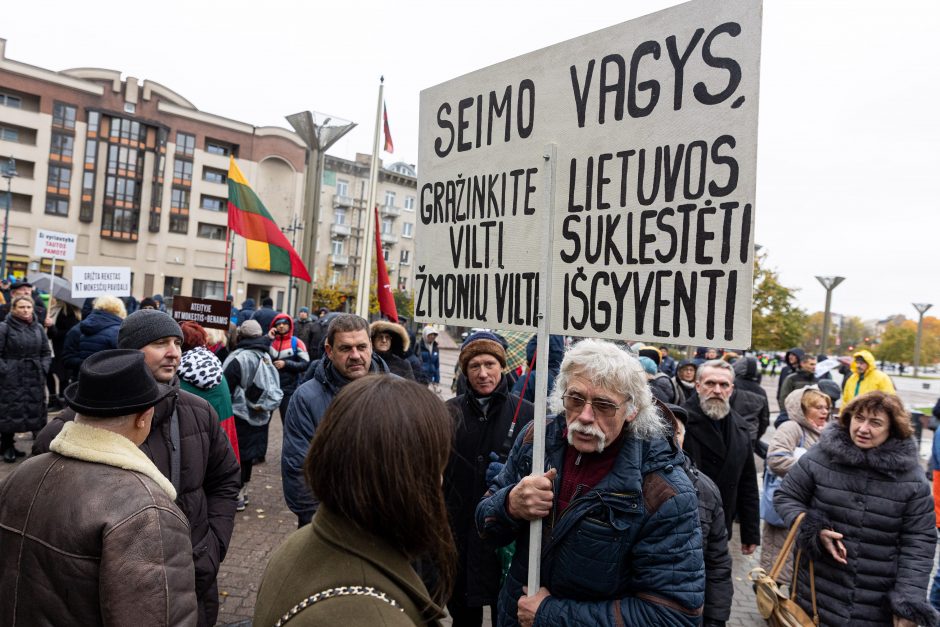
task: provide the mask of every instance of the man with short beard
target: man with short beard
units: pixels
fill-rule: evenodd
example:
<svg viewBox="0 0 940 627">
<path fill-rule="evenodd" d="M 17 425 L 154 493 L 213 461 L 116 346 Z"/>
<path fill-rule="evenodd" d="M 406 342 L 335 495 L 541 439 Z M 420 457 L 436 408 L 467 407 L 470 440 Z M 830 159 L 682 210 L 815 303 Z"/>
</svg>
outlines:
<svg viewBox="0 0 940 627">
<path fill-rule="evenodd" d="M 718 487 L 721 495 L 729 537 L 736 517 L 740 520 L 741 551 L 746 555 L 752 554 L 759 543 L 760 531 L 759 495 L 754 457 L 747 423 L 744 418 L 733 410 L 729 400 L 734 390 L 734 371 L 728 362 L 714 359 L 700 365 L 696 374 L 696 394 L 683 405 L 689 416 L 683 449 L 699 469 L 711 478 Z"/>
</svg>

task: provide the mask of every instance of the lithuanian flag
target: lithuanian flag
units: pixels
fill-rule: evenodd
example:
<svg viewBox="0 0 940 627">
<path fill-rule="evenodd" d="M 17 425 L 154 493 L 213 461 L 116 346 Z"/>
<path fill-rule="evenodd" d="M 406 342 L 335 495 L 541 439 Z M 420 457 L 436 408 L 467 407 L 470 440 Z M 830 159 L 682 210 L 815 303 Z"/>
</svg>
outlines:
<svg viewBox="0 0 940 627">
<path fill-rule="evenodd" d="M 248 269 L 287 274 L 309 282 L 311 278 L 306 267 L 251 187 L 236 164 L 234 158 L 230 156 L 230 166 L 228 174 L 228 228 L 246 239 L 247 265 Z"/>
</svg>

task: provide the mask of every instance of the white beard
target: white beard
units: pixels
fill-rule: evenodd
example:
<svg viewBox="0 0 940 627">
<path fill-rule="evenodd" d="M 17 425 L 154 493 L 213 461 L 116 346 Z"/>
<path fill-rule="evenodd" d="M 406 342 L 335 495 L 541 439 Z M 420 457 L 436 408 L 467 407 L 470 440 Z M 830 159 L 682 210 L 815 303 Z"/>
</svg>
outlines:
<svg viewBox="0 0 940 627">
<path fill-rule="evenodd" d="M 731 408 L 729 402 L 720 398 L 714 398 L 710 399 L 702 399 L 700 402 L 700 406 L 704 414 L 713 420 L 720 420 L 725 418 L 730 412 Z"/>
<path fill-rule="evenodd" d="M 569 445 L 574 445 L 574 439 L 573 434 L 577 432 L 585 435 L 592 436 L 597 440 L 596 453 L 602 453 L 606 445 L 606 438 L 603 432 L 597 426 L 586 426 L 574 421 L 568 427 L 567 438 Z"/>
</svg>

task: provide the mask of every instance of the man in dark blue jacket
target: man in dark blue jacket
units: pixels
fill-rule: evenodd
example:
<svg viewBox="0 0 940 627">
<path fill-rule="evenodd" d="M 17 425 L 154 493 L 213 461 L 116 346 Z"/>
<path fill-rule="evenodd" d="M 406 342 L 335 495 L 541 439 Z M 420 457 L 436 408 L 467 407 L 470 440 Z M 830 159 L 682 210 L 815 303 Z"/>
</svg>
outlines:
<svg viewBox="0 0 940 627">
<path fill-rule="evenodd" d="M 341 388 L 352 381 L 368 374 L 388 373 L 388 367 L 381 358 L 373 355 L 368 322 L 355 314 L 340 314 L 331 321 L 327 331 L 324 356 L 314 364 L 312 377 L 297 388 L 290 400 L 284 422 L 281 468 L 284 494 L 288 507 L 298 516 L 298 528 L 310 523 L 319 503 L 307 486 L 304 476 L 303 465 L 311 442 L 327 408 Z"/>
<path fill-rule="evenodd" d="M 682 467 L 684 456 L 670 437 L 671 430 L 655 406 L 643 370 L 637 360 L 610 342 L 588 339 L 566 352 L 551 400 L 559 414 L 546 425 L 545 468 L 532 468 L 533 433 L 526 428 L 517 440 L 504 467 L 476 509 L 477 528 L 483 538 L 501 545 L 516 540 L 516 551 L 498 601 L 499 625 L 652 625 L 693 626 L 701 623 L 705 584 L 701 534 L 695 490 Z M 540 578 L 541 588 L 530 596 L 522 596 L 527 574 L 529 521 L 544 520 Z"/>
</svg>

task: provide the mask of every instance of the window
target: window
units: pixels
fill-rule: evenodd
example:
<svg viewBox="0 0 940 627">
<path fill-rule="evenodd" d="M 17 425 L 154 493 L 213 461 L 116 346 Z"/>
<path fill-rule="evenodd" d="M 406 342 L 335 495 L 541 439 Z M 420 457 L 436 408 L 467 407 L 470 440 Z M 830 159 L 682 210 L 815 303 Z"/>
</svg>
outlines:
<svg viewBox="0 0 940 627">
<path fill-rule="evenodd" d="M 185 183 L 190 183 L 192 179 L 193 163 L 187 160 L 175 159 L 174 162 L 174 174 L 173 176 L 175 184 Z"/>
<path fill-rule="evenodd" d="M 413 232 L 414 224 L 405 222 L 402 226 L 402 236 L 410 238 L 413 236 Z"/>
<path fill-rule="evenodd" d="M 199 222 L 197 230 L 197 237 L 205 238 L 215 240 L 226 240 L 226 226 L 204 223 Z"/>
<path fill-rule="evenodd" d="M 187 234 L 188 232 L 188 216 L 184 215 L 171 213 L 170 216 L 169 231 L 174 233 Z"/>
<path fill-rule="evenodd" d="M 17 129 L 3 126 L 0 126 L 0 140 L 15 142 L 19 142 L 19 132 Z"/>
<path fill-rule="evenodd" d="M 107 173 L 135 177 L 142 168 L 142 151 L 132 148 L 112 144 L 108 146 L 108 156 Z"/>
<path fill-rule="evenodd" d="M 404 210 L 414 211 L 415 205 L 415 196 L 406 196 L 404 200 Z"/>
<path fill-rule="evenodd" d="M 112 206 L 105 202 L 102 215 L 101 232 L 102 237 L 135 241 L 137 240 L 138 223 L 139 213 L 138 209 L 132 207 L 126 208 Z"/>
<path fill-rule="evenodd" d="M 83 173 L 83 182 L 82 186 L 83 194 L 92 192 L 94 188 L 94 172 L 87 171 Z"/>
<path fill-rule="evenodd" d="M 86 167 L 93 167 L 96 162 L 97 150 L 98 143 L 97 140 L 89 140 L 86 142 L 85 163 Z"/>
<path fill-rule="evenodd" d="M 405 277 L 399 277 L 399 281 L 398 288 L 401 291 L 406 291 L 407 287 L 407 278 Z"/>
<path fill-rule="evenodd" d="M 22 99 L 18 96 L 3 92 L 0 92 L 0 105 L 9 107 L 14 108 L 22 108 Z"/>
<path fill-rule="evenodd" d="M 182 290 L 182 277 L 177 277 L 165 276 L 164 281 L 164 285 L 162 293 L 165 297 L 180 295 Z"/>
<path fill-rule="evenodd" d="M 385 191 L 385 206 L 393 207 L 395 204 L 395 199 L 396 195 L 394 191 Z"/>
<path fill-rule="evenodd" d="M 221 281 L 214 281 L 194 279 L 192 292 L 194 297 L 220 300 L 224 300 L 224 283 Z"/>
<path fill-rule="evenodd" d="M 70 161 L 73 155 L 74 145 L 74 137 L 65 133 L 57 132 L 53 132 L 51 139 L 50 154 L 64 161 Z"/>
<path fill-rule="evenodd" d="M 340 271 L 334 270 L 331 275 L 330 285 L 334 287 L 339 283 L 341 275 Z"/>
<path fill-rule="evenodd" d="M 55 102 L 53 108 L 53 126 L 68 129 L 75 129 L 77 110 L 75 106 L 59 102 Z"/>
<path fill-rule="evenodd" d="M 68 214 L 68 199 L 60 197 L 47 196 L 45 207 L 45 213 L 50 215 L 67 216 Z"/>
<path fill-rule="evenodd" d="M 334 223 L 338 225 L 342 225 L 346 224 L 347 213 L 344 208 L 335 208 L 334 211 Z"/>
<path fill-rule="evenodd" d="M 331 240 L 331 254 L 336 255 L 344 255 L 344 246 L 342 240 Z"/>
<path fill-rule="evenodd" d="M 50 165 L 47 186 L 47 192 L 52 193 L 57 193 L 67 195 L 69 190 L 71 175 L 71 169 L 67 167 L 63 167 Z"/>
<path fill-rule="evenodd" d="M 349 186 L 348 181 L 344 180 L 338 179 L 336 183 L 336 193 L 338 196 L 347 197 L 349 196 Z"/>
<path fill-rule="evenodd" d="M 385 262 L 388 262 L 389 260 L 390 253 L 390 249 L 386 248 L 383 248 L 383 258 Z"/>
<path fill-rule="evenodd" d="M 136 121 L 120 118 L 112 118 L 110 130 L 110 137 L 113 139 L 118 139 L 126 141 L 141 142 L 145 140 L 146 134 L 146 126 L 142 125 Z"/>
<path fill-rule="evenodd" d="M 206 152 L 213 154 L 224 156 L 228 156 L 234 153 L 234 147 L 230 144 L 216 140 L 206 139 Z"/>
<path fill-rule="evenodd" d="M 189 190 L 173 187 L 171 194 L 171 208 L 176 209 L 188 209 L 189 207 L 190 194 Z"/>
<path fill-rule="evenodd" d="M 190 156 L 194 155 L 195 141 L 195 136 L 193 135 L 181 132 L 177 132 L 176 139 L 176 153 L 181 155 Z"/>
<path fill-rule="evenodd" d="M 110 201 L 119 206 L 126 207 L 137 207 L 139 204 L 139 197 L 140 185 L 136 179 L 123 177 L 107 176 L 105 184 L 105 198 Z"/>
<path fill-rule="evenodd" d="M 227 211 L 227 199 L 208 195 L 202 195 L 201 198 L 200 207 L 208 210 L 220 212 Z"/>
<path fill-rule="evenodd" d="M 389 219 L 382 219 L 381 224 L 381 234 L 392 234 L 392 228 L 393 222 Z"/>
<path fill-rule="evenodd" d="M 87 131 L 89 135 L 96 134 L 99 128 L 100 120 L 100 113 L 93 111 L 88 113 Z"/>
<path fill-rule="evenodd" d="M 403 265 L 410 265 L 410 251 L 406 249 L 405 250 L 401 250 L 400 255 L 400 263 Z"/>
<path fill-rule="evenodd" d="M 209 182 L 223 184 L 227 183 L 227 171 L 206 167 L 204 167 L 203 172 L 203 180 Z"/>
</svg>

